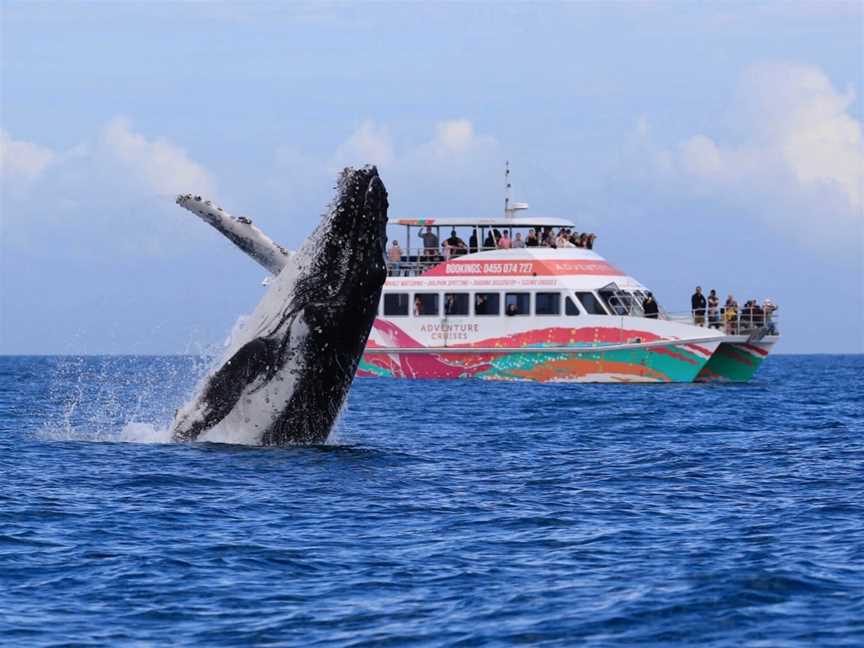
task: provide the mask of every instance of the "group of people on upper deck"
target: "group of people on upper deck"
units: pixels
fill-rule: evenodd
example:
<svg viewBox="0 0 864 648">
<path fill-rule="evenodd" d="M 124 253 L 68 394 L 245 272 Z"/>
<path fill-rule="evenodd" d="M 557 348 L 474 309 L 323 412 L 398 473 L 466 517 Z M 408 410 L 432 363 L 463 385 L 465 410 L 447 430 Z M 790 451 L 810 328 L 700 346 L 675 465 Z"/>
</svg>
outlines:
<svg viewBox="0 0 864 648">
<path fill-rule="evenodd" d="M 455 257 L 487 250 L 535 247 L 564 248 L 578 248 L 593 249 L 594 242 L 597 238 L 596 234 L 587 232 L 580 233 L 561 227 L 556 235 L 552 227 L 530 228 L 524 239 L 521 232 L 516 232 L 512 237 L 509 229 L 500 230 L 496 228 L 489 228 L 481 247 L 477 228 L 474 228 L 467 244 L 458 235 L 454 227 L 451 231 L 450 236 L 439 245 L 439 238 L 430 225 L 418 234 L 423 242 L 421 259 L 430 262 L 439 262 Z M 405 254 L 398 241 L 394 239 L 388 251 L 388 259 L 392 262 L 399 262 Z"/>
<path fill-rule="evenodd" d="M 774 313 L 779 307 L 769 299 L 765 299 L 762 305 L 755 299 L 748 300 L 741 309 L 732 294 L 728 295 L 725 303 L 721 308 L 719 298 L 715 290 L 711 289 L 707 298 L 702 292 L 701 286 L 697 286 L 694 293 L 691 297 L 691 308 L 694 324 L 719 329 L 723 328 L 727 334 L 737 334 L 746 330 L 766 328 L 769 334 L 775 334 L 776 326 L 773 320 Z"/>
</svg>

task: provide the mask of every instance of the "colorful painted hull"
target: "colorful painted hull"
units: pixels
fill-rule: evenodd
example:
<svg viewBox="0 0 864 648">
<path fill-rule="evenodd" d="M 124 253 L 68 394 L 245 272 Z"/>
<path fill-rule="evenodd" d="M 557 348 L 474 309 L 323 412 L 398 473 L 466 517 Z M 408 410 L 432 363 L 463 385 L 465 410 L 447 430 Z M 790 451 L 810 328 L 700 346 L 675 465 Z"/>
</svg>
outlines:
<svg viewBox="0 0 864 648">
<path fill-rule="evenodd" d="M 420 353 L 414 352 L 388 353 L 377 351 L 365 353 L 358 369 L 358 376 L 437 379 L 472 378 L 495 380 L 553 382 L 693 382 L 708 360 L 704 356 L 676 345 L 665 345 L 642 349 L 559 351 L 546 352 L 535 350 L 480 353 Z"/>
<path fill-rule="evenodd" d="M 769 353 L 774 344 L 774 340 L 764 341 L 756 342 L 721 343 L 696 378 L 696 382 L 745 382 L 750 380 Z"/>
<path fill-rule="evenodd" d="M 423 347 L 411 345 L 392 350 L 370 344 L 360 362 L 357 375 L 396 378 L 417 378 L 436 379 L 477 378 L 487 380 L 509 380 L 551 382 L 691 382 L 726 381 L 739 382 L 749 380 L 774 343 L 762 342 L 757 344 L 708 342 L 696 344 L 680 341 L 653 340 L 642 343 L 600 345 L 581 343 L 560 345 L 556 335 L 544 330 L 544 337 L 555 341 L 542 344 L 527 344 L 520 349 L 501 345 L 500 340 L 484 340 L 482 344 L 427 352 Z M 571 339 L 578 330 L 566 330 Z"/>
</svg>

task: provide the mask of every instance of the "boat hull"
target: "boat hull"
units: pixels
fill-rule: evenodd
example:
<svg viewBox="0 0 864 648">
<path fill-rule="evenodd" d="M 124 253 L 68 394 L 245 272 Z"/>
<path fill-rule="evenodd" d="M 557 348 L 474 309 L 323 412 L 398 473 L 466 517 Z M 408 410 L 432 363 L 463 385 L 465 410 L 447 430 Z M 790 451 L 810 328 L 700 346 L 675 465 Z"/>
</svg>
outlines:
<svg viewBox="0 0 864 648">
<path fill-rule="evenodd" d="M 773 336 L 757 341 L 748 340 L 723 342 L 717 348 L 710 359 L 696 377 L 696 382 L 746 382 L 750 380 L 770 352 L 777 339 Z"/>
<path fill-rule="evenodd" d="M 587 348 L 583 350 L 557 348 L 548 350 L 541 347 L 502 350 L 466 349 L 452 349 L 430 352 L 424 349 L 403 349 L 396 351 L 380 349 L 367 349 L 358 368 L 358 375 L 365 376 L 418 379 L 460 379 L 469 378 L 508 381 L 623 383 L 694 382 L 711 359 L 716 343 L 695 345 L 684 342 L 671 342 L 667 344 L 635 345 L 621 345 L 615 349 Z"/>
</svg>

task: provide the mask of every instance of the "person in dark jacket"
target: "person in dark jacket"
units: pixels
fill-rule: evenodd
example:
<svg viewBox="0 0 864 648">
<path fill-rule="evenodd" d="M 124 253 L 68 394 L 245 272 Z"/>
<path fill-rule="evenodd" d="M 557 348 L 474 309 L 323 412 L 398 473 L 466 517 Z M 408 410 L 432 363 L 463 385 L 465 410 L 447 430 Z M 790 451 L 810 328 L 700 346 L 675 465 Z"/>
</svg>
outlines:
<svg viewBox="0 0 864 648">
<path fill-rule="evenodd" d="M 697 286 L 694 293 L 691 297 L 691 310 L 695 324 L 699 326 L 704 326 L 707 302 L 705 297 L 702 293 L 701 287 Z"/>
<path fill-rule="evenodd" d="M 646 297 L 642 304 L 645 317 L 648 318 L 657 319 L 659 311 L 658 305 L 651 292 L 647 292 Z"/>
<path fill-rule="evenodd" d="M 478 233 L 476 228 L 474 228 L 469 238 L 469 252 L 473 254 L 478 251 Z"/>
</svg>

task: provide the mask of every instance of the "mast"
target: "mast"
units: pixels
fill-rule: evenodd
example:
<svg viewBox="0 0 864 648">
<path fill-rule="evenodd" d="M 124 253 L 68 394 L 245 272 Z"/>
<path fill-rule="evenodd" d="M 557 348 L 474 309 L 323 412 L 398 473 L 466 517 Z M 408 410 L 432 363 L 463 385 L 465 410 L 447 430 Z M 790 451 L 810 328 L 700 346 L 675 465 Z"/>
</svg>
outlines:
<svg viewBox="0 0 864 648">
<path fill-rule="evenodd" d="M 509 160 L 505 162 L 505 196 L 504 215 L 506 219 L 512 217 L 512 213 L 509 206 L 511 193 L 510 173 L 509 164 Z"/>
<path fill-rule="evenodd" d="M 509 219 L 513 218 L 516 211 L 525 210 L 530 206 L 526 203 L 518 202 L 511 203 L 511 187 L 510 176 L 509 161 L 505 161 L 505 201 L 504 216 Z"/>
</svg>

